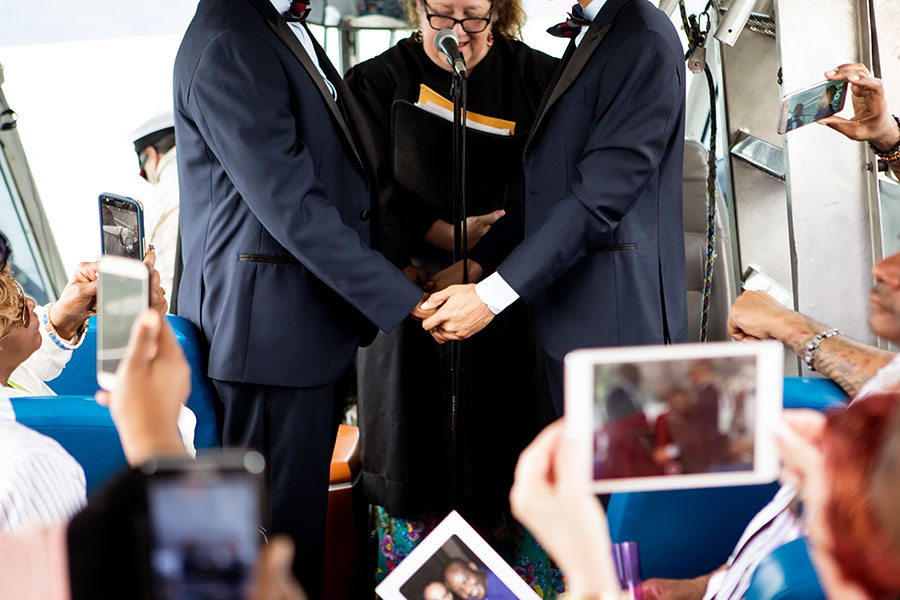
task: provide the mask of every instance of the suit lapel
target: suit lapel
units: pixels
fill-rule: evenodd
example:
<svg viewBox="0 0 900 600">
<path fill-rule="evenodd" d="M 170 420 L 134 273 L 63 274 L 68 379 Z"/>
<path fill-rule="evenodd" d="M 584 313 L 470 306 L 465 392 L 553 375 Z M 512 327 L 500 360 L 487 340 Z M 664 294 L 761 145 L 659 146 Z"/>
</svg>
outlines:
<svg viewBox="0 0 900 600">
<path fill-rule="evenodd" d="M 268 26 L 293 54 L 306 71 L 321 96 L 339 129 L 345 138 L 354 155 L 360 163 L 364 164 L 357 150 L 354 139 L 339 107 L 311 59 L 285 20 L 278 15 L 267 0 L 249 0 L 255 9 L 263 16 Z M 333 78 L 336 73 L 332 67 L 329 72 L 330 62 L 322 51 L 311 32 L 306 30 L 316 51 L 318 60 L 324 71 L 341 96 L 345 98 L 346 88 L 338 86 L 338 81 L 343 85 L 340 77 Z"/>
<path fill-rule="evenodd" d="M 562 69 L 555 85 L 549 87 L 540 111 L 529 133 L 529 137 L 526 143 L 526 151 L 529 146 L 536 132 L 547 114 L 563 94 L 569 89 L 583 69 L 594 52 L 612 25 L 610 24 L 598 29 L 598 19 L 595 19 L 592 23 L 581 42 L 574 50 L 569 60 L 561 65 Z M 570 47 L 575 46 L 573 41 Z"/>
<path fill-rule="evenodd" d="M 574 48 L 574 40 L 567 50 L 561 62 L 560 70 L 545 94 L 526 143 L 525 152 L 529 148 L 533 138 L 545 117 L 559 99 L 571 86 L 577 78 L 612 26 L 615 16 L 624 5 L 631 0 L 607 0 L 589 27 L 579 45 Z"/>
<path fill-rule="evenodd" d="M 362 108 L 340 75 L 327 57 L 324 50 L 310 34 L 320 65 L 328 78 L 337 91 L 338 97 L 342 99 L 343 115 L 350 125 L 355 136 L 353 139 L 358 143 L 358 157 L 365 160 L 364 165 L 371 169 L 372 176 L 374 176 L 376 161 L 374 153 L 375 143 Z"/>
</svg>

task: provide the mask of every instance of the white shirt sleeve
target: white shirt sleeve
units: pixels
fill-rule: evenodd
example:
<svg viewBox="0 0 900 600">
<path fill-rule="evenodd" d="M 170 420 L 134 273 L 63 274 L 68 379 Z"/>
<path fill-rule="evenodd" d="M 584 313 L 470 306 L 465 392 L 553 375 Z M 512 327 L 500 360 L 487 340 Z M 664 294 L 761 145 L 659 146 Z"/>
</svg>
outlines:
<svg viewBox="0 0 900 600">
<path fill-rule="evenodd" d="M 475 286 L 475 291 L 481 301 L 484 302 L 495 315 L 501 312 L 519 298 L 518 294 L 502 277 L 499 273 L 495 272 Z"/>
</svg>

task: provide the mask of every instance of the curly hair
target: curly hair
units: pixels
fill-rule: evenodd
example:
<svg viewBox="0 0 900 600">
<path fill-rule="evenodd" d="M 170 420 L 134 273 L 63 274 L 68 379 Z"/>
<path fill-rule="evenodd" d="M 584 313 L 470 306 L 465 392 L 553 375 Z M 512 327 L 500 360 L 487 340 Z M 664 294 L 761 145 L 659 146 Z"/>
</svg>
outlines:
<svg viewBox="0 0 900 600">
<path fill-rule="evenodd" d="M 494 21 L 492 27 L 492 32 L 498 37 L 521 40 L 522 36 L 522 29 L 526 21 L 526 14 L 522 6 L 522 0 L 491 0 Z M 417 6 L 421 0 L 403 0 L 404 7 L 408 21 L 413 28 L 419 28 L 419 17 L 417 11 Z"/>
<path fill-rule="evenodd" d="M 8 263 L 0 273 L 0 336 L 8 329 L 10 325 L 21 317 L 21 301 L 17 284 L 12 274 Z"/>
</svg>

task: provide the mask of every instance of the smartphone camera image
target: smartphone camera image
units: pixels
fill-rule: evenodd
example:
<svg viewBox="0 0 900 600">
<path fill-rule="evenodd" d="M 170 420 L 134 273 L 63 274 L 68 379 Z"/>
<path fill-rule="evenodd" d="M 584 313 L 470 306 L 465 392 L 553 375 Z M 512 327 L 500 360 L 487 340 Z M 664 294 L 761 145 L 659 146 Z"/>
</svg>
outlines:
<svg viewBox="0 0 900 600">
<path fill-rule="evenodd" d="M 143 240 L 143 209 L 141 203 L 134 199 L 117 196 L 110 194 L 104 194 L 99 197 L 102 238 L 102 250 L 103 254 L 139 259 L 143 259 L 144 255 Z"/>
<path fill-rule="evenodd" d="M 150 540 L 151 545 L 149 556 L 155 599 L 160 600 L 184 600 L 200 598 L 223 600 L 240 600 L 245 598 L 250 575 L 255 564 L 262 539 L 258 528 L 261 506 L 261 489 L 258 475 L 246 470 L 190 467 L 181 472 L 168 471 L 155 474 L 147 480 L 147 493 Z"/>
<path fill-rule="evenodd" d="M 823 81 L 803 90 L 786 95 L 782 101 L 781 118 L 779 124 L 778 133 L 785 133 L 833 115 L 842 110 L 846 95 L 846 82 L 838 81 Z"/>
<path fill-rule="evenodd" d="M 138 260 L 112 256 L 105 256 L 100 260 L 98 280 L 98 312 L 97 375 L 100 386 L 106 389 L 111 389 L 115 382 L 115 372 L 125 353 L 134 321 L 145 310 L 149 307 L 149 268 Z"/>
</svg>

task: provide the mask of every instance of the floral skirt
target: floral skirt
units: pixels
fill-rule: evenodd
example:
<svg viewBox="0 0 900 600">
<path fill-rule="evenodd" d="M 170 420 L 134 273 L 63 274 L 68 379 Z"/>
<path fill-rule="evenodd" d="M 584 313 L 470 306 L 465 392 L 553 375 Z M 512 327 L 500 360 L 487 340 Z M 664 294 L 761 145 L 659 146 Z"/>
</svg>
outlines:
<svg viewBox="0 0 900 600">
<path fill-rule="evenodd" d="M 563 576 L 529 532 L 506 513 L 501 513 L 487 529 L 475 527 L 482 536 L 542 599 L 549 600 L 564 592 L 565 586 Z M 417 519 L 404 519 L 392 516 L 384 508 L 376 506 L 376 529 L 379 547 L 376 575 L 376 583 L 380 583 L 438 524 L 443 518 L 430 511 Z"/>
</svg>

